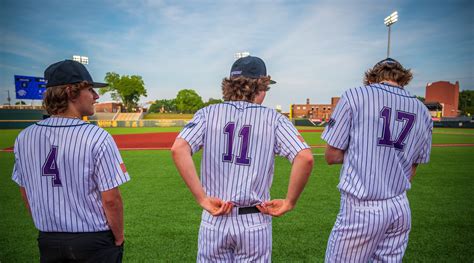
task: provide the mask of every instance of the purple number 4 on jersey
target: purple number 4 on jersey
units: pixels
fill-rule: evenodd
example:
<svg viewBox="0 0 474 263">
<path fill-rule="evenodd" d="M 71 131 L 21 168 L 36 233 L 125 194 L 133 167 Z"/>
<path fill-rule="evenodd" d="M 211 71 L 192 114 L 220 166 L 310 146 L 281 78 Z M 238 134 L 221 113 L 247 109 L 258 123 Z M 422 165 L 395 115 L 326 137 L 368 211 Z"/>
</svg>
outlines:
<svg viewBox="0 0 474 263">
<path fill-rule="evenodd" d="M 49 153 L 45 163 L 43 164 L 42 171 L 42 176 L 53 176 L 52 181 L 53 187 L 61 187 L 62 185 L 60 178 L 58 166 L 57 168 L 57 160 L 56 162 L 57 152 L 58 146 L 53 145 L 52 148 Z"/>
</svg>

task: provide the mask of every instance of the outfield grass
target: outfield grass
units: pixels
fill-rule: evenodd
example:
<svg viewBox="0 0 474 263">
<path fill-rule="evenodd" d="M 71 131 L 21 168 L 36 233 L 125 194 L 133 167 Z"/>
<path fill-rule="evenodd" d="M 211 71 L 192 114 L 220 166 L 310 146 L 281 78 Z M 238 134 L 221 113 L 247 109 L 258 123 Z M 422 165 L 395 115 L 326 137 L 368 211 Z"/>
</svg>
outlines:
<svg viewBox="0 0 474 263">
<path fill-rule="evenodd" d="M 474 128 L 435 128 L 434 132 L 437 133 L 446 133 L 463 134 L 470 134 L 474 135 Z"/>
<path fill-rule="evenodd" d="M 200 216 L 200 210 L 173 166 L 169 151 L 121 151 L 132 180 L 121 187 L 125 208 L 125 231 L 126 239 L 125 262 L 144 262 L 157 261 L 190 262 L 195 261 L 197 238 Z M 474 147 L 450 147 L 448 148 L 433 148 L 430 164 L 419 166 L 412 190 L 408 193 L 412 210 L 413 226 L 404 262 L 472 262 L 474 258 L 474 226 L 473 185 L 472 172 L 474 168 Z M 322 262 L 328 236 L 339 208 L 339 195 L 336 188 L 340 166 L 328 166 L 323 162 L 322 149 L 313 149 L 316 161 L 313 174 L 295 210 L 281 218 L 275 218 L 273 225 L 273 262 Z M 18 188 L 10 178 L 14 159 L 12 153 L 0 152 L 0 262 L 25 262 L 38 261 L 38 251 L 36 245 L 37 230 L 22 203 Z M 284 197 L 287 187 L 290 164 L 282 158 L 277 158 L 272 193 L 273 198 Z M 19 130 L 1 130 L 0 135 L 0 146 L 11 145 Z M 304 133 L 312 139 L 319 137 L 320 133 Z M 200 153 L 193 158 L 199 167 Z M 460 141 L 464 141 L 466 136 L 458 136 Z M 142 129 L 128 129 L 133 131 Z"/>
</svg>

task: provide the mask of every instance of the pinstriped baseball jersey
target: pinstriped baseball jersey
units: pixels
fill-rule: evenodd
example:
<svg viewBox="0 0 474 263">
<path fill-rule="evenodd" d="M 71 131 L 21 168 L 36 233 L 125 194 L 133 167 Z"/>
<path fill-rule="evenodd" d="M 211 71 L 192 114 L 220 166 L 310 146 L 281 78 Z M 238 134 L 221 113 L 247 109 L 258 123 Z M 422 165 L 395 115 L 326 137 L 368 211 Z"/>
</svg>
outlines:
<svg viewBox="0 0 474 263">
<path fill-rule="evenodd" d="M 14 149 L 15 163 L 12 178 L 18 185 L 25 188 L 35 225 L 40 231 L 49 232 L 94 232 L 109 230 L 102 205 L 100 191 L 106 191 L 116 187 L 130 180 L 117 147 L 112 137 L 105 130 L 78 119 L 51 117 L 27 128 L 20 133 L 16 140 Z"/>
<path fill-rule="evenodd" d="M 364 200 L 376 200 L 392 198 L 405 192 L 411 186 L 410 181 L 412 163 L 428 163 L 431 149 L 432 125 L 431 117 L 426 107 L 416 97 L 411 95 L 406 90 L 385 84 L 373 84 L 347 90 L 341 97 L 322 136 L 328 144 L 339 149 L 346 150 L 338 188 L 342 191 Z"/>
<path fill-rule="evenodd" d="M 298 138 L 299 133 L 287 118 L 276 111 L 257 104 L 241 101 L 229 101 L 223 103 L 209 106 L 198 111 L 178 136 L 184 139 L 190 144 L 193 154 L 202 147 L 203 151 L 201 166 L 201 182 L 208 196 L 220 197 L 222 200 L 231 201 L 237 206 L 243 207 L 256 205 L 264 201 L 270 200 L 269 190 L 272 183 L 274 168 L 274 154 L 286 157 L 291 163 L 298 152 L 310 147 Z"/>
</svg>

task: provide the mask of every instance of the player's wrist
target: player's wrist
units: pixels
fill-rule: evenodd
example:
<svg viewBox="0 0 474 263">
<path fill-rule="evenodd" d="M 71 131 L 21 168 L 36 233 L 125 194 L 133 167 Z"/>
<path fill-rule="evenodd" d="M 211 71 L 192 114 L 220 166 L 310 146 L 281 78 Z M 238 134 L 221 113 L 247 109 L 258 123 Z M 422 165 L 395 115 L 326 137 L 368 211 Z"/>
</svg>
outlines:
<svg viewBox="0 0 474 263">
<path fill-rule="evenodd" d="M 204 207 L 206 202 L 206 198 L 208 197 L 204 196 L 201 196 L 203 197 L 196 197 L 196 202 L 202 207 Z"/>
<path fill-rule="evenodd" d="M 286 198 L 285 201 L 286 202 L 288 207 L 291 208 L 288 210 L 292 210 L 296 205 L 296 200 L 291 200 L 293 199 Z"/>
<path fill-rule="evenodd" d="M 118 237 L 115 237 L 115 245 L 117 246 L 121 246 L 124 242 L 124 235 L 122 235 Z"/>
</svg>

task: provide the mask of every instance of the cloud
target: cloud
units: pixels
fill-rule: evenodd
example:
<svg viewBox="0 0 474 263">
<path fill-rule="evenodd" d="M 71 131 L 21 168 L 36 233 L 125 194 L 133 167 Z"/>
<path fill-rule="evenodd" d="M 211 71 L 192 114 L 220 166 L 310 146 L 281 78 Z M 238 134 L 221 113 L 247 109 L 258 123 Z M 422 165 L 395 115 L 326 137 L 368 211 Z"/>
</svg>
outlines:
<svg viewBox="0 0 474 263">
<path fill-rule="evenodd" d="M 345 89 L 360 85 L 364 71 L 386 55 L 387 31 L 382 21 L 387 14 L 399 6 L 402 20 L 393 29 L 393 54 L 416 71 L 415 79 L 410 87 L 417 91 L 423 89 L 425 82 L 441 77 L 472 75 L 472 31 L 454 30 L 457 25 L 450 16 L 444 16 L 437 25 L 428 26 L 427 4 L 421 8 L 414 8 L 412 2 L 404 1 L 382 5 L 375 4 L 371 1 L 233 1 L 159 1 L 145 0 L 133 1 L 117 0 L 96 1 L 94 12 L 71 18 L 66 22 L 57 23 L 58 16 L 50 11 L 51 3 L 46 1 L 47 10 L 40 5 L 35 9 L 37 16 L 28 16 L 34 23 L 21 25 L 40 34 L 50 29 L 58 30 L 58 36 L 46 35 L 34 38 L 18 31 L 1 44 L 1 52 L 29 60 L 31 65 L 40 65 L 52 59 L 67 57 L 77 52 L 90 57 L 89 68 L 95 80 L 101 80 L 109 70 L 124 75 L 137 74 L 143 76 L 149 95 L 145 100 L 174 97 L 179 89 L 194 88 L 203 98 L 220 97 L 220 82 L 228 73 L 235 52 L 246 51 L 261 57 L 266 61 L 269 74 L 278 82 L 269 93 L 265 105 L 273 106 L 279 104 L 286 108 L 291 103 L 303 103 L 307 97 L 313 102 L 326 103 L 334 96 L 339 96 Z M 65 6 L 56 4 L 59 10 L 81 10 L 83 4 L 72 2 Z M 18 67 L 14 60 L 8 58 L 0 64 Z M 7 68 L 0 66 L 1 72 L 7 72 Z M 411 10 L 418 10 L 421 14 L 415 14 Z M 458 13 L 466 17 L 466 11 Z M 471 83 L 473 78 L 466 78 Z"/>
</svg>

